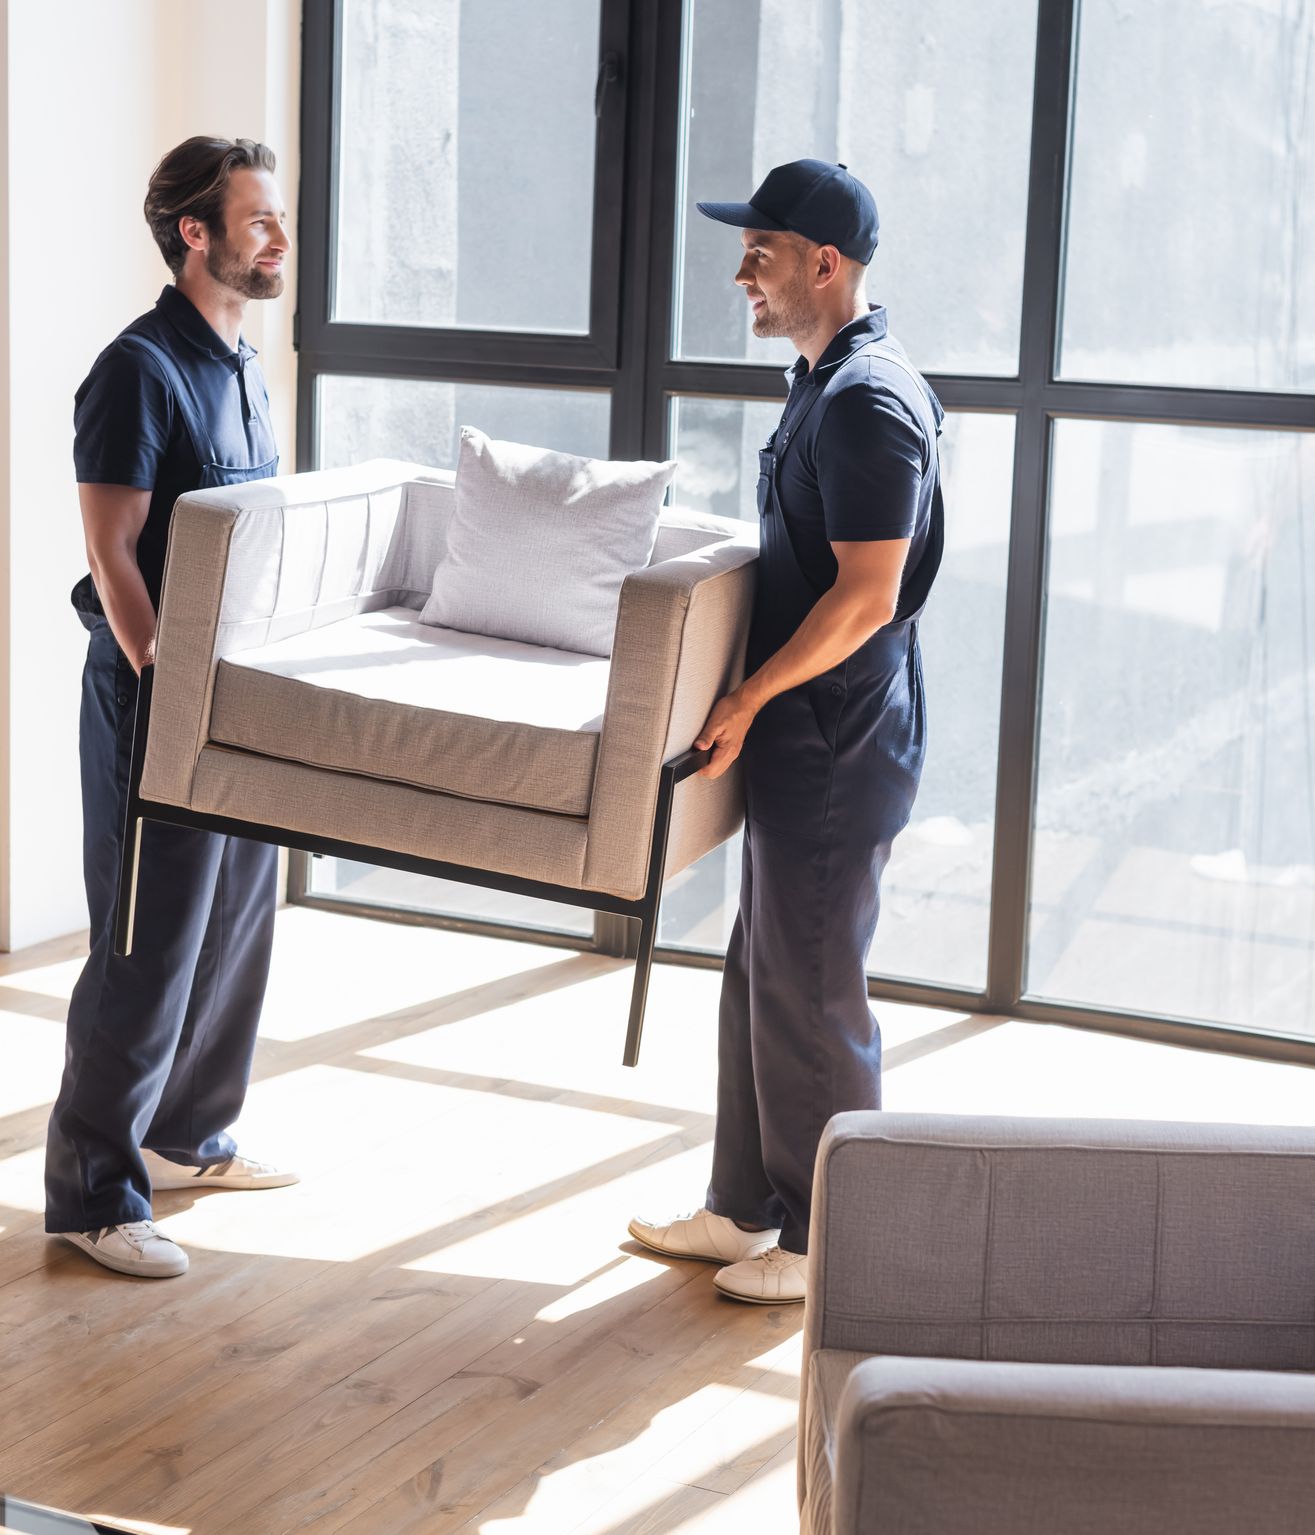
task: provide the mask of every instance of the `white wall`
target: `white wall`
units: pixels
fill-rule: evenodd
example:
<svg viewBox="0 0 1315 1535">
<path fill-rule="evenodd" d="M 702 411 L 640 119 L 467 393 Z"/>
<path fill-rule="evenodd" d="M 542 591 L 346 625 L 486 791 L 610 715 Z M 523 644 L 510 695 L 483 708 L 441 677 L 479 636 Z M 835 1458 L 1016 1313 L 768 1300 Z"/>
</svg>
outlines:
<svg viewBox="0 0 1315 1535">
<path fill-rule="evenodd" d="M 260 138 L 279 155 L 279 179 L 296 227 L 301 0 L 59 0 L 0 0 L 0 123 L 8 122 L 0 170 L 0 578 L 7 602 L 0 618 L 0 949 L 17 948 L 85 926 L 77 749 L 78 686 L 86 636 L 68 604 L 68 592 L 86 568 L 71 457 L 73 393 L 98 353 L 130 320 L 150 308 L 169 276 L 140 211 L 150 171 L 167 149 L 194 133 Z M 295 359 L 290 345 L 295 282 L 279 301 L 250 306 L 244 333 L 262 355 L 284 467 L 295 467 Z"/>
</svg>

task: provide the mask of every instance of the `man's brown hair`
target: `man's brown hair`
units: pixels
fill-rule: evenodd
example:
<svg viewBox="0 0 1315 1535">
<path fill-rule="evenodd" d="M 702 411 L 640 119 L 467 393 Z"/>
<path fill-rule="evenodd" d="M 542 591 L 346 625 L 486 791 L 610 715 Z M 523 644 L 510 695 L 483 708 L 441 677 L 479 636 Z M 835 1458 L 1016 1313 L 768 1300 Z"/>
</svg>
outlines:
<svg viewBox="0 0 1315 1535">
<path fill-rule="evenodd" d="M 152 173 L 144 206 L 145 217 L 164 259 L 175 277 L 182 271 L 189 248 L 181 235 L 178 222 L 185 216 L 196 218 L 221 237 L 225 235 L 224 212 L 229 178 L 235 169 L 276 170 L 275 154 L 265 145 L 250 139 L 230 140 L 205 136 L 193 136 L 166 154 Z"/>
</svg>

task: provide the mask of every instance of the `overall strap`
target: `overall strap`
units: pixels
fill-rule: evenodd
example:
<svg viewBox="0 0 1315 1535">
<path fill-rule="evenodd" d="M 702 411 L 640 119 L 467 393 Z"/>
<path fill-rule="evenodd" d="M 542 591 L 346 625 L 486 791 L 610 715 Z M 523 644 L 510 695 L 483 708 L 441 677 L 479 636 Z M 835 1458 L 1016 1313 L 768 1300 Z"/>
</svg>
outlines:
<svg viewBox="0 0 1315 1535">
<path fill-rule="evenodd" d="M 906 359 L 885 340 L 873 342 L 869 349 L 903 370 L 917 386 L 917 395 L 921 405 L 922 422 L 937 467 L 927 544 L 918 567 L 901 591 L 896 614 L 896 623 L 915 626 L 925 607 L 933 581 L 942 561 L 944 549 L 944 503 L 939 471 L 939 438 L 941 430 L 932 413 L 927 384 Z"/>
<path fill-rule="evenodd" d="M 928 430 L 929 443 L 934 444 L 941 433 L 941 427 L 936 423 L 934 415 L 931 411 L 926 382 L 901 353 L 883 339 L 872 343 L 866 350 L 871 354 L 875 354 L 894 364 L 907 374 L 916 386 L 916 392 L 922 408 L 924 430 Z"/>
<path fill-rule="evenodd" d="M 173 392 L 176 407 L 180 413 L 198 463 L 203 467 L 213 461 L 215 455 L 208 435 L 204 430 L 194 407 L 192 397 L 176 361 L 159 343 L 139 332 L 134 332 L 127 340 L 147 353 L 156 360 Z"/>
</svg>

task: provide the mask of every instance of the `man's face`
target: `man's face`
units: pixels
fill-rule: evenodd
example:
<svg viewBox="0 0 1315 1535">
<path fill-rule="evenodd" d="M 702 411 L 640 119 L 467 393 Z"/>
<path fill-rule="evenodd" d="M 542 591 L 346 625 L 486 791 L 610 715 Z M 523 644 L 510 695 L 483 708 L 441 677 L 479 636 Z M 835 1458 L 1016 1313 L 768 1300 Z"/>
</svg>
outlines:
<svg viewBox="0 0 1315 1535">
<path fill-rule="evenodd" d="M 223 233 L 213 231 L 205 255 L 206 270 L 213 279 L 249 299 L 264 299 L 278 297 L 284 289 L 283 263 L 291 246 L 286 228 L 287 216 L 279 190 L 271 172 L 253 169 L 239 169 L 229 178 Z"/>
<path fill-rule="evenodd" d="M 790 233 L 747 229 L 742 232 L 743 259 L 734 281 L 745 289 L 753 313 L 752 326 L 754 334 L 760 338 L 805 336 L 814 328 L 816 316 L 814 291 L 808 277 L 805 260 L 808 244 L 803 238 Z"/>
</svg>

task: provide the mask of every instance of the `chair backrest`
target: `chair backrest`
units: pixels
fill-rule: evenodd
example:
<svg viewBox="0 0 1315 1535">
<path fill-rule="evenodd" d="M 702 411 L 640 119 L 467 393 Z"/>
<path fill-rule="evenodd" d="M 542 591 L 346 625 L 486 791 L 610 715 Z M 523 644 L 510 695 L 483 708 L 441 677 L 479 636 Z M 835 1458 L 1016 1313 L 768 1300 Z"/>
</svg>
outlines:
<svg viewBox="0 0 1315 1535">
<path fill-rule="evenodd" d="M 806 1346 L 873 1352 L 1025 1361 L 1315 1370 L 1315 1129 L 1139 1121 L 990 1118 L 872 1113 L 837 1115 L 820 1146 L 810 1249 L 813 1268 Z"/>
</svg>

